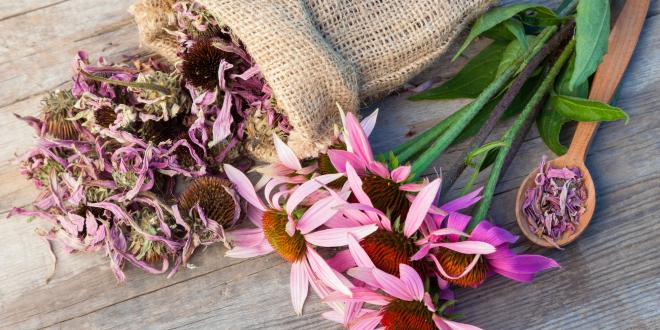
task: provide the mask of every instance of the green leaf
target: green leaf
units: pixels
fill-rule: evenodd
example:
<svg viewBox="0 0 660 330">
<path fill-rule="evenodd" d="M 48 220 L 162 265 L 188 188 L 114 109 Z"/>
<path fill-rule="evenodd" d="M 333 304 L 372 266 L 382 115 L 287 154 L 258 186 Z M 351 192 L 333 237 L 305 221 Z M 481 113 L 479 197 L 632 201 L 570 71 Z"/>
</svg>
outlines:
<svg viewBox="0 0 660 330">
<path fill-rule="evenodd" d="M 535 38 L 532 36 L 522 36 L 525 41 L 523 45 L 520 40 L 514 40 L 509 43 L 503 52 L 502 57 L 497 70 L 496 75 L 499 75 L 503 72 L 517 59 L 524 55 L 529 43 Z"/>
<path fill-rule="evenodd" d="M 473 58 L 451 79 L 440 86 L 428 90 L 415 95 L 409 98 L 411 100 L 430 100 L 445 99 L 468 98 L 476 98 L 495 78 L 498 65 L 507 44 L 496 42 L 483 49 L 478 55 Z"/>
<path fill-rule="evenodd" d="M 475 158 L 475 157 L 479 155 L 501 147 L 506 145 L 505 141 L 495 140 L 497 141 L 492 141 L 481 146 L 469 152 L 465 159 L 465 163 L 469 166 L 474 168 L 481 167 L 471 161 Z"/>
<path fill-rule="evenodd" d="M 498 7 L 487 12 L 476 20 L 468 36 L 456 54 L 452 59 L 453 62 L 468 46 L 476 37 L 523 11 L 533 8 L 542 7 L 536 4 L 529 4 L 513 4 L 508 6 Z"/>
<path fill-rule="evenodd" d="M 577 8 L 576 25 L 576 53 L 575 68 L 569 84 L 571 91 L 583 83 L 594 73 L 603 56 L 607 52 L 608 44 L 608 37 L 610 29 L 610 5 L 608 0 L 591 0 L 589 1 L 579 1 Z"/>
<path fill-rule="evenodd" d="M 577 121 L 585 121 L 589 122 L 598 121 L 614 121 L 622 119 L 628 120 L 628 115 L 620 108 L 598 101 L 575 97 L 552 94 L 549 100 L 550 105 L 561 115 L 566 118 Z"/>
<path fill-rule="evenodd" d="M 584 82 L 573 89 L 570 88 L 570 80 L 573 74 L 575 62 L 575 52 L 561 75 L 555 84 L 555 90 L 557 94 L 578 97 L 586 98 L 588 94 L 589 90 L 589 85 L 588 81 L 584 81 Z"/>
<path fill-rule="evenodd" d="M 515 19 L 509 19 L 503 23 L 506 28 L 512 33 L 519 42 L 524 50 L 526 50 L 530 47 L 527 39 L 525 35 L 525 30 L 523 24 L 519 20 Z"/>
<path fill-rule="evenodd" d="M 546 145 L 551 150 L 557 155 L 562 155 L 566 153 L 567 149 L 559 140 L 560 133 L 562 128 L 565 123 L 570 121 L 556 112 L 548 102 L 547 102 L 537 118 L 537 127 L 539 131 L 539 134 Z"/>
<path fill-rule="evenodd" d="M 561 131 L 565 123 L 572 121 L 561 115 L 551 106 L 550 102 L 546 102 L 537 119 L 537 128 L 542 139 L 549 149 L 558 155 L 562 155 L 566 153 L 567 149 L 564 145 L 562 145 L 559 139 Z M 573 90 L 569 90 L 569 83 L 573 72 L 575 60 L 575 53 L 572 57 L 555 83 L 555 90 L 557 94 L 579 97 L 587 97 L 589 89 L 589 83 L 586 81 Z"/>
<path fill-rule="evenodd" d="M 566 19 L 558 17 L 554 11 L 546 7 L 539 6 L 534 8 L 533 9 L 522 14 L 522 21 L 527 25 L 541 27 L 556 25 L 563 23 Z"/>
<path fill-rule="evenodd" d="M 482 36 L 492 39 L 496 41 L 505 42 L 509 42 L 516 38 L 512 33 L 505 25 L 505 21 L 482 33 Z"/>
<path fill-rule="evenodd" d="M 555 12 L 558 14 L 565 10 L 574 0 L 563 0 L 557 8 Z"/>
</svg>

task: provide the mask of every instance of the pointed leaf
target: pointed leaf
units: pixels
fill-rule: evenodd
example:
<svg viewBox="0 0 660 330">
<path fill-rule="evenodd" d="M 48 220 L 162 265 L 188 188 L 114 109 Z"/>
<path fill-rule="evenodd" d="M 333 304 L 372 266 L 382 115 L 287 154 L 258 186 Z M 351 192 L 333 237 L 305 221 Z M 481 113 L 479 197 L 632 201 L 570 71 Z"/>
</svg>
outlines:
<svg viewBox="0 0 660 330">
<path fill-rule="evenodd" d="M 499 24 L 518 14 L 519 13 L 532 8 L 541 7 L 536 4 L 527 3 L 525 4 L 516 4 L 495 8 L 487 12 L 476 20 L 468 36 L 463 44 L 452 60 L 455 60 L 467 47 L 476 37 Z"/>
<path fill-rule="evenodd" d="M 498 66 L 507 43 L 494 42 L 469 61 L 454 77 L 440 86 L 436 87 L 410 97 L 410 100 L 428 100 L 445 99 L 468 98 L 475 98 L 495 79 Z"/>
<path fill-rule="evenodd" d="M 610 3 L 606 0 L 592 0 L 590 1 L 579 1 L 577 6 L 576 27 L 576 52 L 575 69 L 570 81 L 570 89 L 574 89 L 579 85 L 586 81 L 595 71 L 598 65 L 602 60 L 603 55 L 607 52 L 610 27 Z"/>
<path fill-rule="evenodd" d="M 591 100 L 569 96 L 565 96 L 553 94 L 551 95 L 549 100 L 550 104 L 559 114 L 568 119 L 579 121 L 614 121 L 622 119 L 628 119 L 628 115 L 621 109 L 599 101 Z"/>
</svg>

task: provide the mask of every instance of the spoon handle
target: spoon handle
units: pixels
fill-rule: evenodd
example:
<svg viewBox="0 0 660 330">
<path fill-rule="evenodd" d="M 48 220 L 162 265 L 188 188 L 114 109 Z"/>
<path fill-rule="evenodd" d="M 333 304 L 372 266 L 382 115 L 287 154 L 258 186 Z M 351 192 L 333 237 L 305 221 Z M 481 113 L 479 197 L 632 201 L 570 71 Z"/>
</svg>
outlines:
<svg viewBox="0 0 660 330">
<path fill-rule="evenodd" d="M 608 46 L 608 50 L 597 70 L 592 83 L 589 99 L 609 103 L 616 90 L 635 49 L 649 6 L 649 0 L 626 1 L 610 33 Z M 581 160 L 585 158 L 589 145 L 599 126 L 599 122 L 579 122 L 567 153 L 567 157 Z"/>
</svg>

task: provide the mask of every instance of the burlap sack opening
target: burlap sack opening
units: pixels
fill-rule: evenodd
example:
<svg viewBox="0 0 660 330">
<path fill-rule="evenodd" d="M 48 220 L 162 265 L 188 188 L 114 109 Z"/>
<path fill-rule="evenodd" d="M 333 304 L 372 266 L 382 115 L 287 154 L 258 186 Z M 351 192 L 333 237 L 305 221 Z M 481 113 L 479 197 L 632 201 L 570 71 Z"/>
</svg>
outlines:
<svg viewBox="0 0 660 330">
<path fill-rule="evenodd" d="M 199 0 L 203 5 L 239 37 L 259 66 L 272 89 L 278 105 L 288 117 L 294 128 L 287 142 L 300 158 L 314 157 L 327 147 L 331 140 L 334 125 L 339 123 L 337 102 L 347 111 L 356 111 L 361 101 L 369 101 L 386 95 L 423 70 L 443 53 L 451 42 L 471 20 L 484 11 L 492 0 L 271 0 Z M 137 0 L 130 10 L 138 25 L 142 42 L 170 61 L 176 60 L 176 42 L 173 37 L 164 32 L 164 28 L 173 29 L 172 0 Z M 275 156 L 270 138 L 246 144 L 253 157 L 260 160 L 271 161 Z"/>
</svg>

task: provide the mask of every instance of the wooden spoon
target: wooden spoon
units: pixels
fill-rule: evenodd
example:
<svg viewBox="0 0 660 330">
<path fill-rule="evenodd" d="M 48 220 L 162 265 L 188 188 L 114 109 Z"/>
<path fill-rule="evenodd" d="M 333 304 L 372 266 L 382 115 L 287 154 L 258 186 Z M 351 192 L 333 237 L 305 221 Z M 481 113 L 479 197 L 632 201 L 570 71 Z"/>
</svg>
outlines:
<svg viewBox="0 0 660 330">
<path fill-rule="evenodd" d="M 626 1 L 611 31 L 609 39 L 608 52 L 604 57 L 596 72 L 593 80 L 589 98 L 607 103 L 611 100 L 630 60 L 638 40 L 649 6 L 649 0 L 640 0 L 638 1 Z M 586 211 L 581 216 L 575 232 L 565 232 L 555 243 L 559 246 L 564 246 L 575 240 L 586 228 L 593 216 L 596 204 L 596 196 L 595 187 L 591 176 L 584 162 L 590 142 L 598 127 L 599 122 L 579 122 L 570 146 L 566 154 L 549 162 L 550 166 L 555 168 L 572 167 L 579 168 L 584 178 L 584 184 L 587 190 Z M 554 247 L 547 238 L 537 236 L 529 228 L 526 216 L 522 210 L 526 191 L 534 186 L 534 180 L 538 172 L 538 168 L 529 174 L 522 183 L 518 191 L 516 201 L 516 214 L 517 222 L 522 232 L 529 240 L 538 245 L 550 248 Z"/>
</svg>

